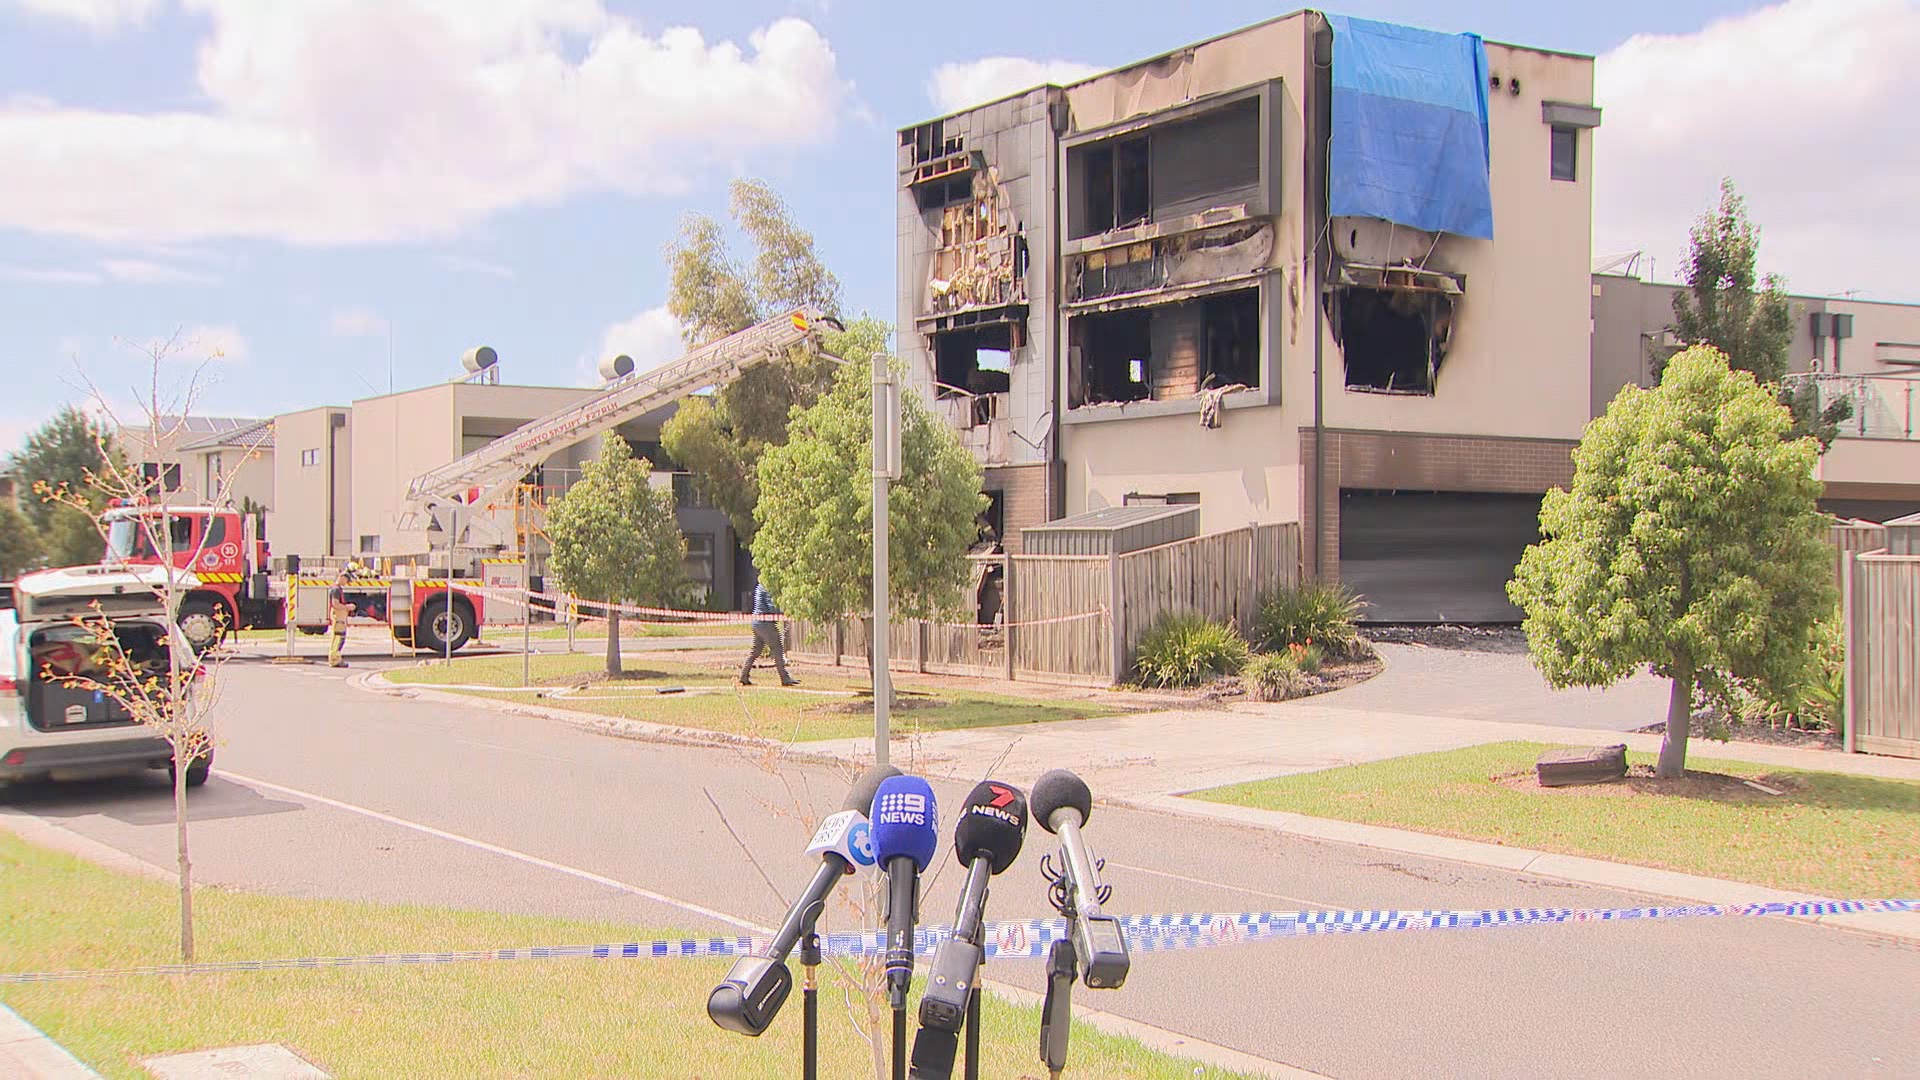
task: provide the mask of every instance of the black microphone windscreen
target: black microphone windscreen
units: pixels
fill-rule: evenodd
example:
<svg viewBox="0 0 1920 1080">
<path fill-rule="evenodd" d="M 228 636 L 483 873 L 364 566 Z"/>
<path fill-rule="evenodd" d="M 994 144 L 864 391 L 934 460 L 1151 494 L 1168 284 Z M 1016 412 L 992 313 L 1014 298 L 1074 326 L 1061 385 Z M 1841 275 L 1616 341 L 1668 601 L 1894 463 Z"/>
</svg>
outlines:
<svg viewBox="0 0 1920 1080">
<path fill-rule="evenodd" d="M 843 804 L 842 809 L 857 811 L 864 816 L 868 814 L 880 784 L 890 777 L 901 775 L 900 770 L 889 765 L 876 765 L 868 770 L 857 780 Z"/>
<path fill-rule="evenodd" d="M 1049 832 L 1054 831 L 1053 818 L 1055 812 L 1063 808 L 1071 808 L 1077 812 L 1080 825 L 1084 826 L 1090 815 L 1092 804 L 1091 792 L 1083 780 L 1069 770 L 1051 770 L 1037 780 L 1033 789 L 1031 804 L 1033 815 Z"/>
<path fill-rule="evenodd" d="M 983 781 L 972 790 L 958 816 L 954 840 L 955 856 L 964 867 L 975 857 L 988 857 L 993 875 L 1001 873 L 1015 861 L 1021 849 L 1028 816 L 1027 801 L 1018 788 L 997 781 Z"/>
<path fill-rule="evenodd" d="M 912 1080 L 944 1080 L 952 1076 L 957 1053 L 958 1034 L 933 1028 L 922 1027 L 917 1033 L 912 1046 L 910 1059 Z"/>
</svg>

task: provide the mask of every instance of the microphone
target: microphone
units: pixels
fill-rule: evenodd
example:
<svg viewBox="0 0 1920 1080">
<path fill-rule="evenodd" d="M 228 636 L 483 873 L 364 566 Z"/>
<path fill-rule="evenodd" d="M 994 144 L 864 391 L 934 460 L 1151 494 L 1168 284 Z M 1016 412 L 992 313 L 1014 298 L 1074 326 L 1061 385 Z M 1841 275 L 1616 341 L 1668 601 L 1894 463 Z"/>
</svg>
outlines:
<svg viewBox="0 0 1920 1080">
<path fill-rule="evenodd" d="M 1045 829 L 1060 836 L 1065 867 L 1062 882 L 1067 913 L 1072 923 L 1072 932 L 1083 981 L 1090 988 L 1117 988 L 1123 984 L 1131 966 L 1125 937 L 1118 920 L 1101 912 L 1100 905 L 1103 891 L 1080 831 L 1090 816 L 1093 800 L 1085 782 L 1068 770 L 1052 770 L 1036 780 L 1032 797 L 1032 813 Z"/>
<path fill-rule="evenodd" d="M 1027 803 L 1020 790 L 1010 785 L 990 780 L 974 786 L 957 818 L 954 840 L 955 859 L 968 870 L 951 937 L 942 940 L 935 951 L 919 1011 L 921 1026 L 913 1046 L 911 1076 L 918 1080 L 944 1080 L 952 1074 L 959 1032 L 984 959 L 983 924 L 990 876 L 1002 873 L 1015 861 L 1021 849 L 1027 822 Z"/>
<path fill-rule="evenodd" d="M 895 775 L 880 782 L 871 814 L 875 855 L 888 876 L 887 947 L 884 958 L 891 1008 L 904 1010 L 914 962 L 914 938 L 919 874 L 928 867 L 938 843 L 936 799 L 928 782 L 920 777 Z"/>
<path fill-rule="evenodd" d="M 793 904 L 771 943 L 767 955 L 740 957 L 723 981 L 710 992 L 708 1015 L 720 1028 L 756 1037 L 768 1028 L 791 992 L 793 979 L 784 961 L 801 938 L 810 933 L 839 879 L 858 868 L 875 866 L 870 828 L 864 812 L 883 783 L 899 771 L 886 766 L 871 769 L 855 784 L 840 810 L 822 822 L 806 851 L 821 858 L 821 864 L 801 898 Z"/>
</svg>

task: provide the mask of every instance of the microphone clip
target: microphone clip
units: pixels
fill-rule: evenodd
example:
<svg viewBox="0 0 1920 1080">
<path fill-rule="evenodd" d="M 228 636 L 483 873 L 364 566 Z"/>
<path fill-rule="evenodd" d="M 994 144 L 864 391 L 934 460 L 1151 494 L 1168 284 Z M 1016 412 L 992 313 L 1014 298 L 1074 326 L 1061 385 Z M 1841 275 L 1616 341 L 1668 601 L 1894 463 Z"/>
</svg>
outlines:
<svg viewBox="0 0 1920 1080">
<path fill-rule="evenodd" d="M 1057 865 L 1052 854 L 1048 853 L 1041 856 L 1041 871 L 1050 886 L 1048 899 L 1051 905 L 1059 914 L 1070 919 L 1075 917 L 1076 913 L 1071 880 L 1064 865 Z M 1112 893 L 1112 887 L 1103 883 L 1094 888 L 1095 899 L 1103 905 L 1109 901 Z M 1094 858 L 1093 863 L 1096 872 L 1105 871 L 1105 858 Z"/>
</svg>

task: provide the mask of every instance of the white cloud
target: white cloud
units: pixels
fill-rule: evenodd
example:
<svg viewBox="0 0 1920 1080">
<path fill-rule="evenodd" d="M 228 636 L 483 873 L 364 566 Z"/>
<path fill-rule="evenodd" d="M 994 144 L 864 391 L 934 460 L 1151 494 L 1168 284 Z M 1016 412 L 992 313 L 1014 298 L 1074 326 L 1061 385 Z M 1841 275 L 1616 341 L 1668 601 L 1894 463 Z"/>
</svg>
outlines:
<svg viewBox="0 0 1920 1080">
<path fill-rule="evenodd" d="M 103 261 L 102 266 L 107 276 L 117 281 L 140 283 L 172 284 L 185 283 L 206 283 L 213 280 L 206 275 L 161 263 L 135 259 L 111 259 Z"/>
<path fill-rule="evenodd" d="M 335 336 L 348 337 L 368 337 L 385 335 L 388 331 L 389 325 L 388 320 L 366 309 L 353 309 L 334 314 L 331 323 L 331 331 Z"/>
<path fill-rule="evenodd" d="M 1762 264 L 1785 275 L 1795 292 L 1862 289 L 1865 298 L 1920 300 L 1909 256 L 1920 235 L 1911 213 L 1912 192 L 1920 191 L 1920 141 L 1901 133 L 1913 131 L 1910 103 L 1920 96 L 1920 6 L 1909 0 L 1793 0 L 1713 23 L 1690 35 L 1634 37 L 1598 60 L 1597 97 L 1605 118 L 1596 135 L 1595 251 L 1646 249 L 1666 279 L 1685 253 L 1689 224 L 1715 201 L 1721 176 L 1733 177 L 1761 234 Z"/>
<path fill-rule="evenodd" d="M 114 29 L 123 24 L 141 24 L 160 6 L 161 0 L 16 0 L 19 6 L 30 14 L 73 21 L 99 31 Z"/>
<path fill-rule="evenodd" d="M 514 278 L 514 271 L 506 265 L 486 260 L 465 256 L 450 254 L 436 256 L 435 261 L 444 268 L 452 271 L 510 279 Z"/>
<path fill-rule="evenodd" d="M 309 0 L 265 4 L 255 0 L 182 0 L 210 26 L 197 51 L 197 92 L 209 105 L 204 111 L 120 112 L 14 101 L 0 107 L 0 225 L 114 241 L 161 243 L 219 237 L 264 237 L 315 245 L 367 243 L 442 235 L 504 208 L 551 203 L 583 192 L 654 193 L 683 190 L 706 165 L 732 165 L 753 148 L 811 149 L 831 133 L 847 91 L 829 44 L 815 27 L 799 18 L 779 18 L 738 42 L 708 42 L 697 29 L 678 27 L 650 34 L 592 0 Z"/>
<path fill-rule="evenodd" d="M 26 284 L 51 285 L 91 285 L 100 283 L 103 277 L 97 272 L 64 268 L 0 266 L 0 280 Z"/>
<path fill-rule="evenodd" d="M 680 357 L 685 351 L 680 325 L 664 305 L 643 311 L 633 317 L 608 327 L 602 336 L 599 353 L 583 362 L 583 374 L 596 382 L 600 378 L 595 370 L 602 359 L 621 354 L 631 356 L 636 371 L 644 371 Z"/>
<path fill-rule="evenodd" d="M 937 110 L 943 113 L 956 112 L 1044 84 L 1062 84 L 1075 82 L 1105 70 L 1089 64 L 1059 59 L 1043 61 L 1020 57 L 996 56 L 963 63 L 949 63 L 936 68 L 927 84 L 927 92 Z"/>
</svg>

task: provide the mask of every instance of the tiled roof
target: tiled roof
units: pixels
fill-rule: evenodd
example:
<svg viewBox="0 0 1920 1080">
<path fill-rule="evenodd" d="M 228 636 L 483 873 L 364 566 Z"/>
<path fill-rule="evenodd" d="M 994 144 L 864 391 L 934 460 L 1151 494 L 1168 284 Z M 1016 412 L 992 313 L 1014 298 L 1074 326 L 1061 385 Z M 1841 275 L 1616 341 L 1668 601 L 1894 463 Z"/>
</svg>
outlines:
<svg viewBox="0 0 1920 1080">
<path fill-rule="evenodd" d="M 274 424 L 272 418 L 261 420 L 246 421 L 220 430 L 211 435 L 183 445 L 181 450 L 198 450 L 225 447 L 238 447 L 244 449 L 272 449 L 274 445 Z M 226 423 L 234 418 L 188 418 L 189 420 L 204 419 L 214 423 Z"/>
</svg>

